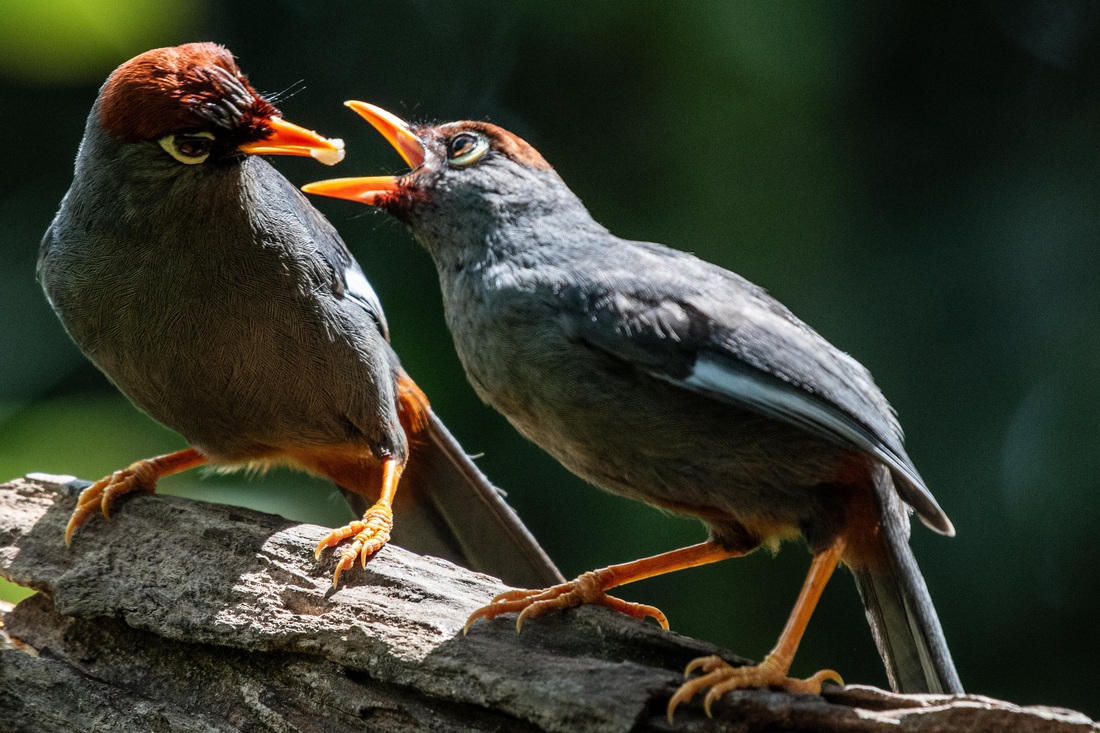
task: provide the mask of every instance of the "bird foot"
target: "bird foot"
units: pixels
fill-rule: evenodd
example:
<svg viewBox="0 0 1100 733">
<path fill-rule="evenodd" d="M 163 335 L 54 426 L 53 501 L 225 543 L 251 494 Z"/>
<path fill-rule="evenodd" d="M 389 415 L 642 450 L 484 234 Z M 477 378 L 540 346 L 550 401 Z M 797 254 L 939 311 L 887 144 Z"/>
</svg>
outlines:
<svg viewBox="0 0 1100 733">
<path fill-rule="evenodd" d="M 690 662 L 685 671 L 685 677 L 698 670 L 704 674 L 684 683 L 670 699 L 667 710 L 668 719 L 671 723 L 675 709 L 680 703 L 688 701 L 699 691 L 709 688 L 704 699 L 704 709 L 708 717 L 712 717 L 712 705 L 727 692 L 738 689 L 753 689 L 766 688 L 797 693 L 820 694 L 822 683 L 829 680 L 844 684 L 839 674 L 832 670 L 822 670 L 804 680 L 788 677 L 789 661 L 785 663 L 770 653 L 760 664 L 753 666 L 734 667 L 717 656 L 700 657 Z"/>
<path fill-rule="evenodd" d="M 150 460 L 142 460 L 101 479 L 81 492 L 77 504 L 66 527 L 65 536 L 65 544 L 70 546 L 73 533 L 99 508 L 106 519 L 110 518 L 109 509 L 111 504 L 124 495 L 135 492 L 154 493 L 160 473 Z"/>
<path fill-rule="evenodd" d="M 353 538 L 352 543 L 342 550 L 333 577 L 333 588 L 337 587 L 340 574 L 354 565 L 356 558 L 360 559 L 362 566 L 365 567 L 367 559 L 388 543 L 393 525 L 393 516 L 391 508 L 385 504 L 379 503 L 370 508 L 365 514 L 362 520 L 354 521 L 343 527 L 334 530 L 319 542 L 315 551 L 315 557 L 319 559 L 324 549 L 337 545 L 349 537 Z"/>
<path fill-rule="evenodd" d="M 517 634 L 521 629 L 524 621 L 556 610 L 562 610 L 583 605 L 600 605 L 638 619 L 654 618 L 666 631 L 669 627 L 666 615 L 654 606 L 630 602 L 608 595 L 604 591 L 604 582 L 599 571 L 586 572 L 572 581 L 544 589 L 534 590 L 511 590 L 497 596 L 487 605 L 473 612 L 467 620 L 463 630 L 465 634 L 475 621 L 482 618 L 489 620 L 503 614 L 518 611 L 516 626 Z"/>
</svg>

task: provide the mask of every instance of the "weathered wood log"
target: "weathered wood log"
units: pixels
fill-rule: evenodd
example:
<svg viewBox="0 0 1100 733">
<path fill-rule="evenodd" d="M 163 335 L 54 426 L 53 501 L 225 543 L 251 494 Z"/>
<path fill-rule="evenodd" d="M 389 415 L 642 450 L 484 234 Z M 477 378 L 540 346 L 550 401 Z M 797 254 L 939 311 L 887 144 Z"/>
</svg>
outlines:
<svg viewBox="0 0 1100 733">
<path fill-rule="evenodd" d="M 330 588 L 331 562 L 315 563 L 311 549 L 327 530 L 244 509 L 162 496 L 132 498 L 120 503 L 110 522 L 93 518 L 66 549 L 61 536 L 82 482 L 38 476 L 0 486 L 0 575 L 39 592 L 6 614 L 7 645 L 0 649 L 0 730 L 7 731 L 501 731 L 1005 731 L 1100 731 L 1085 715 L 1062 709 L 1018 706 L 979 696 L 902 696 L 863 686 L 830 689 L 821 697 L 748 690 L 726 696 L 707 720 L 697 702 L 682 707 L 670 727 L 663 710 L 687 660 L 713 652 L 738 662 L 729 652 L 596 607 L 539 618 L 516 635 L 513 617 L 478 624 L 467 637 L 461 633 L 466 615 L 503 589 L 498 581 L 439 560 L 387 546 L 361 570 L 344 573 L 339 591 Z"/>
</svg>

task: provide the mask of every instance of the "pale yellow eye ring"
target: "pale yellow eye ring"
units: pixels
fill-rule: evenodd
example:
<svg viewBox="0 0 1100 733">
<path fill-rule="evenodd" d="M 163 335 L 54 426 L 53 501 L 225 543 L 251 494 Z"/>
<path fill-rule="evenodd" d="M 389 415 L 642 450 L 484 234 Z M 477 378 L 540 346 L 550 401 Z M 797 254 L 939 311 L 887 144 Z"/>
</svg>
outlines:
<svg viewBox="0 0 1100 733">
<path fill-rule="evenodd" d="M 471 146 L 462 152 L 449 158 L 449 163 L 453 166 L 461 167 L 469 165 L 483 157 L 490 147 L 488 140 L 483 135 L 476 135 L 469 133 L 463 133 L 460 137 L 470 137 L 474 138 Z"/>
<path fill-rule="evenodd" d="M 176 135 L 168 135 L 158 140 L 158 144 L 167 152 L 179 162 L 191 165 L 202 163 L 209 157 L 211 151 L 207 150 L 204 154 L 196 156 L 189 156 L 180 151 L 176 142 Z M 211 132 L 202 131 L 194 133 L 190 133 L 180 137 L 197 138 L 201 138 L 213 140 L 216 138 Z"/>
</svg>

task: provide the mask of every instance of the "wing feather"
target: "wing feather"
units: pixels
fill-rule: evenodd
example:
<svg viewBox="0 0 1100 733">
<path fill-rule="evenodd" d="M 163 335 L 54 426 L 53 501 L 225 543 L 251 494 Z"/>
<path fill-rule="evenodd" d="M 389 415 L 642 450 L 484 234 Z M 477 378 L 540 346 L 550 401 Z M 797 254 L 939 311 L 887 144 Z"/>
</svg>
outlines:
<svg viewBox="0 0 1100 733">
<path fill-rule="evenodd" d="M 952 535 L 955 530 L 904 451 L 902 432 L 894 412 L 863 366 L 827 341 L 759 287 L 729 271 L 690 255 L 653 244 L 630 242 L 628 253 L 618 252 L 595 277 L 583 283 L 555 289 L 570 334 L 647 374 L 691 391 L 765 414 L 872 456 L 892 470 L 900 496 L 917 511 L 923 522 L 937 532 Z"/>
</svg>

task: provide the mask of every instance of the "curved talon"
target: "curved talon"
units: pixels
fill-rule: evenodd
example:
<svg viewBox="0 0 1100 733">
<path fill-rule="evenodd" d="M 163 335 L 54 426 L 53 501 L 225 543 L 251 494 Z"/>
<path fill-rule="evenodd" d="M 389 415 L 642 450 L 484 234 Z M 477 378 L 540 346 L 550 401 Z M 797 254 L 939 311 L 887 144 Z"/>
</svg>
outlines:
<svg viewBox="0 0 1100 733">
<path fill-rule="evenodd" d="M 529 599 L 537 597 L 552 589 L 542 590 L 532 590 L 514 589 L 497 595 L 486 605 L 471 613 L 464 625 L 463 632 L 466 636 L 471 625 L 480 618 L 491 620 L 497 616 L 524 608 Z"/>
<path fill-rule="evenodd" d="M 351 522 L 343 527 L 333 530 L 326 536 L 319 541 L 315 549 L 315 559 L 319 560 L 323 551 L 329 547 L 333 547 L 344 540 L 357 534 L 364 529 L 365 526 L 363 522 L 357 520 Z"/>
<path fill-rule="evenodd" d="M 810 685 L 816 685 L 816 689 L 812 694 L 820 694 L 821 688 L 825 682 L 830 681 L 842 686 L 845 684 L 839 673 L 834 670 L 828 669 L 819 671 L 810 677 L 800 682 Z"/>
<path fill-rule="evenodd" d="M 147 493 L 154 493 L 158 474 L 148 462 L 140 461 L 125 469 L 119 470 L 101 479 L 83 490 L 78 498 L 77 504 L 67 524 L 64 537 L 66 546 L 71 546 L 71 541 L 76 529 L 83 525 L 98 506 L 106 520 L 110 520 L 110 505 L 119 498 L 133 492 L 140 491 Z"/>
<path fill-rule="evenodd" d="M 474 621 L 484 616 L 483 612 L 488 607 L 483 607 L 474 611 L 467 619 L 463 627 L 463 636 L 467 636 L 470 627 Z"/>
<path fill-rule="evenodd" d="M 345 568 L 343 567 L 342 563 L 337 564 L 333 577 L 333 582 L 332 586 L 334 589 L 338 587 L 338 581 L 341 574 Z"/>
<path fill-rule="evenodd" d="M 686 667 L 684 673 L 685 678 L 689 677 L 694 671 L 703 670 L 706 674 L 726 663 L 719 656 L 712 655 L 705 657 L 699 657 L 690 661 Z"/>
<path fill-rule="evenodd" d="M 706 695 L 703 702 L 704 712 L 708 718 L 713 718 L 713 713 L 712 709 L 713 703 L 725 693 L 725 690 L 717 694 L 718 687 L 714 687 L 709 690 Z"/>
<path fill-rule="evenodd" d="M 670 699 L 667 708 L 667 716 L 670 722 L 678 705 L 691 699 L 699 691 L 708 688 L 703 701 L 704 712 L 711 718 L 713 705 L 728 692 L 738 689 L 770 688 L 794 693 L 820 694 L 822 684 L 826 681 L 833 681 L 844 684 L 840 676 L 835 670 L 822 670 L 803 680 L 787 677 L 787 665 L 770 655 L 762 662 L 756 666 L 734 667 L 717 656 L 702 657 L 691 660 L 685 670 L 685 678 L 696 671 L 703 671 L 701 675 L 682 684 Z"/>
<path fill-rule="evenodd" d="M 352 543 L 342 550 L 333 575 L 333 587 L 337 588 L 339 579 L 343 571 L 353 567 L 357 556 L 365 569 L 366 561 L 388 543 L 393 524 L 392 511 L 386 504 L 377 504 L 368 510 L 363 519 L 351 522 L 343 527 L 334 530 L 320 540 L 315 550 L 315 558 L 319 559 L 326 548 L 335 546 L 347 539 L 352 537 Z"/>
<path fill-rule="evenodd" d="M 516 630 L 520 632 L 525 621 L 555 610 L 563 610 L 584 605 L 600 605 L 638 619 L 652 618 L 667 631 L 669 627 L 666 615 L 654 606 L 630 602 L 606 594 L 603 589 L 604 582 L 601 576 L 602 571 L 584 573 L 573 581 L 544 589 L 530 590 L 510 590 L 496 596 L 486 605 L 474 611 L 468 618 L 462 632 L 466 634 L 473 623 L 480 618 L 490 620 L 502 614 L 517 611 Z"/>
<path fill-rule="evenodd" d="M 659 624 L 666 631 L 670 629 L 667 617 L 660 609 L 650 605 L 626 601 L 615 596 L 603 595 L 603 601 L 598 603 L 628 616 L 642 620 L 646 618 L 651 618 Z"/>
<path fill-rule="evenodd" d="M 674 713 L 680 703 L 690 700 L 694 693 L 694 689 L 689 690 L 687 685 L 682 685 L 673 695 L 670 699 L 666 711 L 666 716 L 670 725 L 673 723 Z"/>
</svg>

